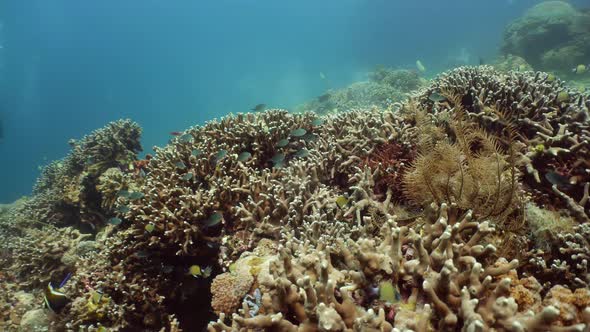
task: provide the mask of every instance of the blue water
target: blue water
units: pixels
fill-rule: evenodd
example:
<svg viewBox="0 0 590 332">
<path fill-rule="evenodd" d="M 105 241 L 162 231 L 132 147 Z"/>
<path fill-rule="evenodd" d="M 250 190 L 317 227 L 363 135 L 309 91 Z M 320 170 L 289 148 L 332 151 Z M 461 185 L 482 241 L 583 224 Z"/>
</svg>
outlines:
<svg viewBox="0 0 590 332">
<path fill-rule="evenodd" d="M 262 0 L 111 0 L 89 1 L 71 0 L 5 1 L 0 3 L 0 21 L 3 22 L 0 78 L 1 110 L 5 125 L 5 139 L 0 145 L 0 202 L 13 200 L 29 192 L 38 172 L 38 166 L 62 157 L 68 152 L 68 139 L 77 138 L 118 118 L 132 118 L 144 128 L 143 143 L 146 152 L 150 152 L 152 146 L 165 144 L 171 131 L 177 131 L 229 113 L 245 112 L 253 105 L 264 102 L 271 107 L 289 108 L 320 94 L 328 87 L 318 74 L 323 71 L 333 89 L 364 78 L 365 73 L 377 64 L 409 68 L 420 58 L 431 76 L 449 65 L 448 57 L 459 54 L 462 49 L 471 54 L 473 63 L 477 63 L 479 56 L 489 60 L 496 54 L 504 26 L 537 1 L 433 0 L 425 1 L 368 0 L 300 0 L 294 1 Z"/>
</svg>

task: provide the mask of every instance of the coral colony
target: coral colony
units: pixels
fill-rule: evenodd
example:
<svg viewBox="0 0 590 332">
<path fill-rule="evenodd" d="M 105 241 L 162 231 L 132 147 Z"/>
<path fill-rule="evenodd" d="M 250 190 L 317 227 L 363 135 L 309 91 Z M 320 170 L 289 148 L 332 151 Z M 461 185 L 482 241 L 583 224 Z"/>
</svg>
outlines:
<svg viewBox="0 0 590 332">
<path fill-rule="evenodd" d="M 179 133 L 166 146 L 138 161 L 140 127 L 127 120 L 115 122 L 72 144 L 69 156 L 46 167 L 37 184 L 33 196 L 2 211 L 2 266 L 9 267 L 2 274 L 3 295 L 10 304 L 2 314 L 3 330 L 16 330 L 25 311 L 46 305 L 52 312 L 49 328 L 58 331 L 190 330 L 208 325 L 209 331 L 584 331 L 590 322 L 588 199 L 589 195 L 589 97 L 542 72 L 500 71 L 488 66 L 459 68 L 445 73 L 387 110 L 375 107 L 319 117 L 311 112 L 294 114 L 275 109 L 226 117 Z M 19 290 L 40 295 L 25 302 Z M 193 306 L 189 313 L 182 306 Z"/>
<path fill-rule="evenodd" d="M 5 331 L 410 331 L 490 331 L 541 332 L 590 331 L 590 113 L 589 91 L 559 77 L 584 79 L 588 73 L 579 25 L 590 21 L 590 12 L 578 12 L 565 2 L 549 1 L 534 7 L 507 28 L 501 57 L 494 64 L 455 68 L 427 81 L 416 71 L 379 68 L 369 74 L 369 80 L 327 92 L 291 112 L 258 104 L 249 113 L 232 115 L 181 131 L 172 132 L 169 143 L 140 158 L 140 126 L 129 120 L 118 120 L 72 143 L 69 155 L 44 167 L 31 196 L 0 208 L 0 330 Z M 549 38 L 542 52 L 526 53 L 545 34 L 555 35 L 566 28 L 570 31 L 561 39 Z M 562 55 L 576 49 L 577 58 Z"/>
</svg>

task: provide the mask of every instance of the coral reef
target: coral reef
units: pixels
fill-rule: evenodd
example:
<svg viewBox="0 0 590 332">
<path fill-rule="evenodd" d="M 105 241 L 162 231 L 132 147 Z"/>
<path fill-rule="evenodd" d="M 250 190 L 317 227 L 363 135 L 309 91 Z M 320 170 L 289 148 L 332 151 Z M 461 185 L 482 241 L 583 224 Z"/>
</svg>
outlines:
<svg viewBox="0 0 590 332">
<path fill-rule="evenodd" d="M 531 65 L 526 62 L 526 60 L 521 57 L 510 54 L 502 55 L 497 58 L 492 65 L 496 69 L 500 71 L 506 72 L 513 71 L 532 71 L 533 69 Z"/>
<path fill-rule="evenodd" d="M 590 104 L 589 96 L 567 87 L 562 81 L 557 79 L 549 80 L 547 74 L 539 72 L 499 72 L 488 66 L 458 68 L 446 73 L 437 78 L 430 87 L 418 94 L 417 99 L 431 113 L 436 115 L 451 111 L 458 106 L 465 110 L 465 116 L 475 123 L 500 137 L 503 144 L 507 143 L 505 137 L 508 132 L 518 133 L 512 143 L 517 165 L 524 172 L 523 177 L 527 192 L 532 193 L 533 199 L 540 204 L 551 206 L 557 201 L 566 206 L 572 216 L 580 222 L 588 221 L 589 210 L 586 206 L 590 176 L 587 171 L 590 149 L 590 136 L 588 132 L 588 115 Z M 428 96 L 438 91 L 448 97 L 441 102 L 432 102 Z"/>
<path fill-rule="evenodd" d="M 33 198 L 0 214 L 1 260 L 2 268 L 12 266 L 10 273 L 0 274 L 0 288 L 11 294 L 28 287 L 32 295 L 50 281 L 58 282 L 70 271 L 72 277 L 61 289 L 67 298 L 65 306 L 50 316 L 52 329 L 59 331 L 194 331 L 208 326 L 209 331 L 583 331 L 590 322 L 588 196 L 590 177 L 588 173 L 588 96 L 543 72 L 497 70 L 489 66 L 463 67 L 444 73 L 422 88 L 409 72 L 375 71 L 371 79 L 416 88 L 407 101 L 370 106 L 325 116 L 279 110 L 233 115 L 185 130 L 144 160 L 136 160 L 137 145 L 112 143 L 112 153 L 103 153 L 98 144 L 77 142 L 70 157 L 45 169 Z M 1 324 L 14 328 L 26 317 L 44 318 L 36 302 L 1 315 Z M 114 141 L 135 141 L 139 132 L 131 122 L 124 122 L 125 134 Z M 82 228 L 86 223 L 96 226 L 91 239 Z M 98 151 L 106 157 L 85 162 Z M 104 215 L 90 221 L 92 211 Z M 90 140 L 103 141 L 102 132 Z M 64 209 L 71 212 L 66 223 Z"/>
<path fill-rule="evenodd" d="M 30 218 L 43 223 L 63 226 L 84 224 L 93 231 L 98 227 L 104 225 L 108 218 L 107 214 L 112 214 L 112 192 L 107 191 L 109 187 L 103 182 L 113 173 L 108 170 L 114 167 L 123 170 L 128 170 L 130 164 L 137 159 L 137 153 L 142 150 L 139 142 L 141 130 L 137 124 L 129 120 L 119 120 L 97 130 L 78 141 L 70 140 L 72 150 L 68 156 L 45 167 L 33 190 L 34 195 L 28 203 L 29 207 L 23 211 L 30 213 Z"/>
<path fill-rule="evenodd" d="M 512 54 L 522 57 L 536 69 L 558 72 L 563 75 L 570 74 L 572 69 L 580 64 L 586 65 L 590 52 L 590 37 L 588 33 L 590 26 L 590 13 L 578 10 L 566 1 L 544 1 L 531 8 L 520 18 L 515 21 L 506 28 L 502 49 L 504 54 Z"/>
<path fill-rule="evenodd" d="M 345 88 L 334 90 L 330 90 L 321 96 L 296 108 L 297 112 L 313 111 L 320 115 L 355 109 L 360 109 L 375 106 L 382 108 L 388 108 L 393 102 L 405 99 L 408 93 L 424 85 L 425 81 L 419 77 L 417 72 L 409 70 L 398 70 L 382 67 L 378 67 L 372 72 L 368 73 L 369 81 L 356 82 Z"/>
<path fill-rule="evenodd" d="M 360 235 L 341 233 L 339 238 L 324 237 L 325 241 L 312 246 L 313 239 L 288 235 L 281 241 L 278 254 L 258 273 L 256 282 L 260 288 L 260 304 L 252 305 L 245 300 L 239 314 L 232 315 L 230 326 L 224 322 L 226 315 L 222 314 L 218 321 L 209 325 L 209 331 L 243 331 L 254 329 L 290 331 L 313 330 L 338 331 L 390 331 L 393 326 L 420 331 L 435 330 L 453 330 L 460 327 L 467 330 L 499 330 L 517 328 L 529 331 L 545 329 L 557 321 L 569 326 L 585 322 L 581 313 L 590 297 L 587 289 L 577 289 L 573 295 L 556 287 L 551 290 L 541 305 L 539 299 L 525 307 L 526 297 L 534 297 L 538 287 L 528 281 L 505 277 L 509 273 L 514 278 L 518 260 L 509 262 L 502 258 L 494 263 L 488 259 L 495 250 L 494 246 L 484 240 L 495 229 L 486 221 L 475 219 L 471 211 L 460 213 L 459 208 L 443 204 L 438 208 L 433 205 L 420 231 L 426 236 L 419 236 L 413 228 L 397 226 L 394 216 L 388 215 L 388 221 L 383 225 L 379 236 L 369 236 L 360 228 L 352 231 Z M 384 302 L 378 295 L 383 283 L 392 283 L 396 296 L 393 302 Z M 323 220 L 324 227 L 339 227 L 328 220 Z M 572 309 L 564 307 L 564 303 L 576 303 Z M 322 234 L 313 235 L 322 238 Z"/>
</svg>

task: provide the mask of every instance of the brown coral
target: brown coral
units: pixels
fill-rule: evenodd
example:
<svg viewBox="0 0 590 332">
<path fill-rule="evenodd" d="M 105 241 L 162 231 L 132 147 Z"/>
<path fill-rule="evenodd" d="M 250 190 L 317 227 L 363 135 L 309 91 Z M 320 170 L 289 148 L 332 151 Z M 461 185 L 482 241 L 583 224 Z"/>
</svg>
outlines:
<svg viewBox="0 0 590 332">
<path fill-rule="evenodd" d="M 211 291 L 213 296 L 211 304 L 212 308 L 217 314 L 224 313 L 228 314 L 234 312 L 240 307 L 242 299 L 249 291 L 253 282 L 253 277 L 249 274 L 240 274 L 224 273 L 217 276 L 213 281 L 211 285 Z"/>
</svg>

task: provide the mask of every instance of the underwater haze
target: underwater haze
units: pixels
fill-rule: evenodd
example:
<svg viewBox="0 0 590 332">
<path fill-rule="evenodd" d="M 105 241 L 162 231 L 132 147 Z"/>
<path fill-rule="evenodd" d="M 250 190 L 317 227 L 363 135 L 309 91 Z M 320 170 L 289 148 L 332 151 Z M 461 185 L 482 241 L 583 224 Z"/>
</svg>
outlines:
<svg viewBox="0 0 590 332">
<path fill-rule="evenodd" d="M 246 112 L 256 104 L 265 103 L 270 108 L 291 108 L 323 93 L 326 89 L 342 87 L 365 78 L 365 73 L 378 64 L 394 67 L 413 69 L 418 58 L 427 68 L 424 76 L 431 77 L 453 65 L 447 59 L 467 55 L 465 64 L 478 64 L 480 58 L 485 60 L 495 56 L 505 26 L 537 1 L 474 1 L 310 0 L 288 1 L 265 0 L 165 1 L 152 0 L 120 1 L 82 1 L 66 0 L 6 1 L 1 4 L 0 67 L 2 137 L 0 143 L 0 202 L 9 202 L 29 193 L 41 166 L 66 155 L 69 149 L 68 139 L 78 138 L 117 119 L 130 118 L 142 126 L 144 152 L 150 153 L 153 145 L 166 145 L 170 132 L 182 130 L 231 113 Z"/>
</svg>

